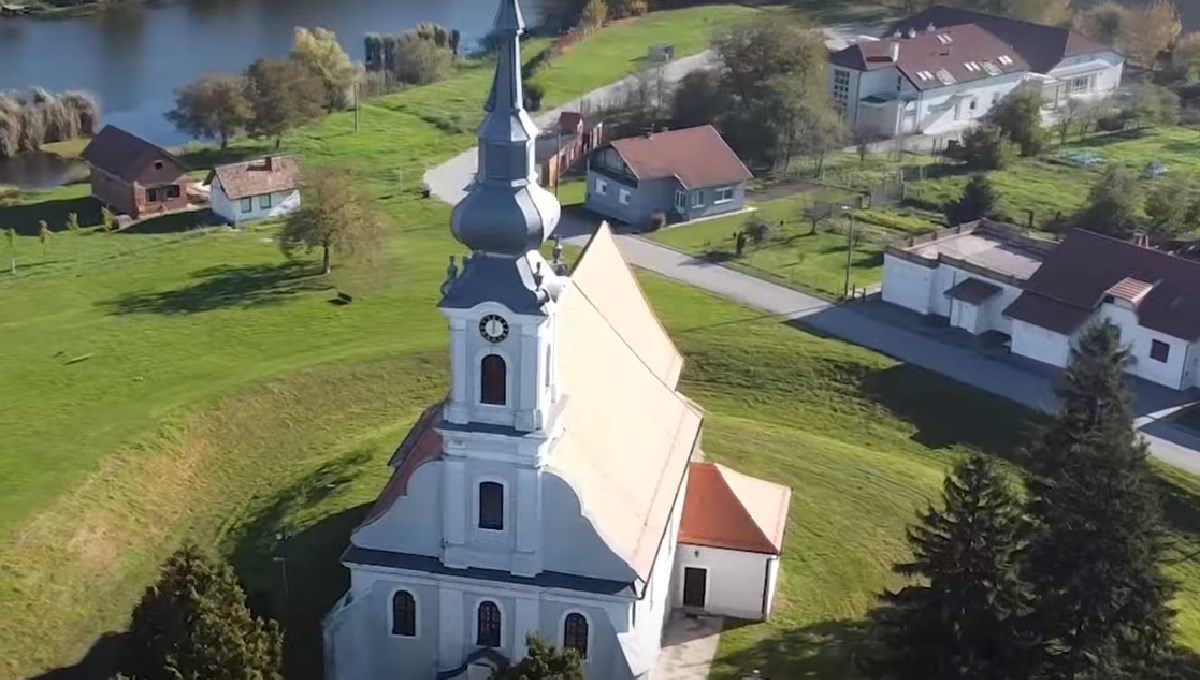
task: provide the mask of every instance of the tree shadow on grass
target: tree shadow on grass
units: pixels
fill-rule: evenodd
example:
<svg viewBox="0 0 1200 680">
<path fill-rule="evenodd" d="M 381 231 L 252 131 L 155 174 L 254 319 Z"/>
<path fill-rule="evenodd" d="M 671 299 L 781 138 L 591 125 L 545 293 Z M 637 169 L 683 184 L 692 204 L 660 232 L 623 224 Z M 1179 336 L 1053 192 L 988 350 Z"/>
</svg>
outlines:
<svg viewBox="0 0 1200 680">
<path fill-rule="evenodd" d="M 98 225 L 101 221 L 101 204 L 90 196 L 71 199 L 50 200 L 33 203 L 6 205 L 0 204 L 0 228 L 12 228 L 21 236 L 35 236 L 39 233 L 41 220 L 45 220 L 49 229 L 53 231 L 65 231 L 68 214 L 76 213 L 79 225 L 82 228 Z"/>
<path fill-rule="evenodd" d="M 80 661 L 72 666 L 53 669 L 31 677 L 31 680 L 105 680 L 111 677 L 115 671 L 125 640 L 125 633 L 107 632 L 100 636 Z"/>
<path fill-rule="evenodd" d="M 209 208 L 199 210 L 190 210 L 165 214 L 147 218 L 136 223 L 121 232 L 125 234 L 162 234 L 183 232 L 217 223 L 219 220 Z"/>
<path fill-rule="evenodd" d="M 305 292 L 327 290 L 332 287 L 328 281 L 321 277 L 314 276 L 311 263 L 287 261 L 282 263 L 240 266 L 218 265 L 196 271 L 191 276 L 199 281 L 181 288 L 164 291 L 133 293 L 103 303 L 112 315 L 153 314 L 167 315 L 204 312 L 225 308 L 247 308 L 282 303 Z"/>
<path fill-rule="evenodd" d="M 374 464 L 375 459 L 368 451 L 356 451 L 328 462 L 278 495 L 276 501 L 234 532 L 231 560 L 247 592 L 250 605 L 257 613 L 278 619 L 285 629 L 285 678 L 319 680 L 322 673 L 322 619 L 349 585 L 348 574 L 339 559 L 348 544 L 351 531 L 363 521 L 369 508 L 367 504 L 345 509 L 326 516 L 296 533 L 279 540 L 276 536 L 286 531 L 290 519 L 308 512 L 337 493 L 340 487 L 354 479 L 364 466 Z"/>
<path fill-rule="evenodd" d="M 742 649 L 716 660 L 710 677 L 720 680 L 740 680 L 756 669 L 772 680 L 796 680 L 806 678 L 833 678 L 846 679 L 859 677 L 854 671 L 852 653 L 864 635 L 864 624 L 859 621 L 829 621 L 794 629 L 774 630 L 767 636 Z M 741 627 L 740 623 L 726 624 L 726 632 Z"/>
</svg>

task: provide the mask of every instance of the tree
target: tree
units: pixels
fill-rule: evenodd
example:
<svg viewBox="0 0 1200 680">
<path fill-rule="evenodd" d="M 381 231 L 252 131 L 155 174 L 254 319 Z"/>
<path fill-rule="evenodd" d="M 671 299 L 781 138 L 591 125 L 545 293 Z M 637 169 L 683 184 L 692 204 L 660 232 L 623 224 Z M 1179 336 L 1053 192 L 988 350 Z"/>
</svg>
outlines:
<svg viewBox="0 0 1200 680">
<path fill-rule="evenodd" d="M 588 0 L 583 8 L 580 20 L 581 25 L 590 28 L 597 28 L 602 26 L 608 21 L 608 6 L 606 0 Z"/>
<path fill-rule="evenodd" d="M 968 130 L 964 135 L 960 147 L 948 156 L 964 162 L 969 168 L 980 170 L 997 170 L 1005 168 L 1016 154 L 1016 147 L 1005 136 L 998 126 L 990 124 L 985 124 Z"/>
<path fill-rule="evenodd" d="M 1080 222 L 1084 228 L 1101 233 L 1119 237 L 1127 236 L 1137 228 L 1137 207 L 1140 197 L 1136 176 L 1122 166 L 1115 166 L 1106 171 L 1089 190 L 1086 206 L 1080 215 Z"/>
<path fill-rule="evenodd" d="M 1132 104 L 1129 114 L 1138 126 L 1144 127 L 1158 125 L 1173 125 L 1178 122 L 1180 114 L 1180 97 L 1169 88 L 1147 83 L 1142 85 Z"/>
<path fill-rule="evenodd" d="M 670 108 L 672 121 L 678 126 L 689 127 L 706 124 L 715 124 L 720 116 L 726 109 L 724 102 L 724 95 L 721 90 L 719 73 L 709 69 L 700 69 L 686 74 L 680 79 L 672 94 Z"/>
<path fill-rule="evenodd" d="M 315 118 L 321 114 L 324 97 L 324 86 L 321 80 L 311 71 L 292 61 L 262 58 L 250 65 L 246 72 L 247 94 L 252 115 L 246 127 L 251 137 L 273 137 L 278 149 L 283 133 Z"/>
<path fill-rule="evenodd" d="M 1145 67 L 1152 68 L 1157 64 L 1159 55 L 1166 51 L 1183 31 L 1181 19 L 1171 0 L 1156 0 L 1153 4 L 1137 7 L 1129 12 L 1128 23 L 1128 36 L 1126 42 L 1126 52 L 1132 60 Z"/>
<path fill-rule="evenodd" d="M 1178 77 L 1187 81 L 1193 81 L 1200 80 L 1200 31 L 1188 33 L 1179 37 L 1175 42 L 1171 49 L 1172 68 L 1176 71 Z"/>
<path fill-rule="evenodd" d="M 536 634 L 530 634 L 526 639 L 527 653 L 519 662 L 493 674 L 493 680 L 584 680 L 579 654 L 574 650 L 559 651 Z"/>
<path fill-rule="evenodd" d="M 207 555 L 194 545 L 189 545 L 172 555 L 161 570 L 158 582 L 147 589 L 133 613 L 129 631 L 129 640 L 121 671 L 140 680 L 170 680 L 206 678 L 216 680 L 282 680 L 281 666 L 283 636 L 276 623 L 255 617 L 246 606 L 244 593 L 230 566 Z"/>
<path fill-rule="evenodd" d="M 985 174 L 974 174 L 964 188 L 962 196 L 958 199 L 949 203 L 946 210 L 947 218 L 951 225 L 955 225 L 994 216 L 996 210 L 997 194 L 992 184 Z"/>
<path fill-rule="evenodd" d="M 277 236 L 277 243 L 284 255 L 291 259 L 298 251 L 309 252 L 319 248 L 322 253 L 322 273 L 329 274 L 332 270 L 332 254 L 336 253 L 343 258 L 370 258 L 381 245 L 382 229 L 379 217 L 359 192 L 353 179 L 344 173 L 319 170 L 306 172 L 304 196 L 301 208 L 289 214 Z"/>
<path fill-rule="evenodd" d="M 1030 604 L 1026 588 L 1020 580 L 1018 555 L 1022 526 L 1020 506 L 1001 472 L 989 458 L 977 452 L 958 464 L 943 482 L 942 508 L 926 510 L 906 534 L 914 556 L 911 562 L 894 565 L 893 572 L 921 581 L 883 594 L 881 605 L 870 614 L 867 642 L 860 663 L 869 676 L 897 680 L 924 680 L 932 677 L 944 680 L 1006 680 L 1023 677 L 1029 649 L 1019 624 Z"/>
<path fill-rule="evenodd" d="M 774 142 L 764 156 L 773 162 L 778 170 L 784 170 L 792 158 L 798 155 L 810 155 L 818 158 L 818 169 L 828 151 L 839 146 L 844 136 L 841 118 L 833 107 L 831 99 L 824 91 L 814 91 L 804 79 L 793 74 L 780 74 L 769 79 L 761 88 L 760 103 L 760 124 L 764 125 Z"/>
<path fill-rule="evenodd" d="M 102 206 L 100 211 L 101 215 L 101 224 L 99 225 L 103 231 L 111 231 L 115 229 L 117 225 L 117 220 L 116 216 L 111 209 L 106 206 Z"/>
<path fill-rule="evenodd" d="M 1040 90 L 1035 87 L 1023 86 L 1015 89 L 997 103 L 987 115 L 987 120 L 998 127 L 1008 139 L 1019 147 L 1021 156 L 1039 156 L 1044 150 L 1046 139 L 1041 117 L 1042 99 Z"/>
<path fill-rule="evenodd" d="M 240 75 L 204 74 L 194 81 L 176 90 L 176 103 L 174 109 L 166 114 L 166 118 L 181 131 L 195 138 L 218 139 L 222 149 L 227 148 L 229 139 L 238 131 L 245 128 L 251 121 L 253 113 L 247 91 L 246 79 Z"/>
<path fill-rule="evenodd" d="M 608 15 L 614 19 L 619 19 L 646 14 L 649 10 L 649 4 L 648 0 L 607 0 L 608 8 Z"/>
<path fill-rule="evenodd" d="M 1187 198 L 1195 194 L 1189 180 L 1182 178 L 1173 178 L 1156 182 L 1147 193 L 1144 206 L 1144 211 L 1148 219 L 1147 228 L 1148 235 L 1156 242 L 1164 241 L 1187 230 L 1188 226 L 1188 211 L 1192 204 Z"/>
<path fill-rule="evenodd" d="M 763 13 L 748 21 L 736 24 L 715 35 L 713 49 L 720 66 L 723 84 L 742 106 L 753 100 L 760 87 L 773 77 L 783 74 L 797 74 L 812 83 L 820 82 L 821 90 L 825 89 L 823 77 L 827 58 L 823 41 L 795 18 L 768 13 Z"/>
<path fill-rule="evenodd" d="M 438 46 L 435 42 L 418 37 L 412 34 L 405 34 L 395 45 L 395 73 L 399 81 L 406 83 L 420 85 L 433 83 L 446 77 L 452 71 L 454 64 L 454 55 L 449 49 Z"/>
<path fill-rule="evenodd" d="M 1056 390 L 1062 405 L 1050 424 L 1031 442 L 1027 457 L 1030 470 L 1027 513 L 1032 526 L 1021 569 L 1034 594 L 1035 608 L 1027 620 L 1028 631 L 1038 639 L 1038 678 L 1156 678 L 1172 644 L 1172 612 L 1168 606 L 1174 589 L 1159 571 L 1166 550 L 1155 477 L 1148 463 L 1146 446 L 1135 429 L 1125 372 L 1132 359 L 1116 325 L 1106 321 L 1085 329 Z"/>
<path fill-rule="evenodd" d="M 67 215 L 65 223 L 65 229 L 69 232 L 76 232 L 80 229 L 78 214 L 74 212 L 72 212 Z"/>
<path fill-rule="evenodd" d="M 361 70 L 340 46 L 334 33 L 324 28 L 307 29 L 302 27 L 296 27 L 290 58 L 317 75 L 325 86 L 325 107 L 334 110 L 346 109 L 351 103 L 350 91 L 361 75 Z"/>
<path fill-rule="evenodd" d="M 39 220 L 39 227 L 38 238 L 43 250 L 43 258 L 46 259 L 48 254 L 48 248 L 52 235 L 47 223 L 46 220 Z"/>
<path fill-rule="evenodd" d="M 1110 1 L 1093 7 L 1077 16 L 1077 27 L 1081 32 L 1097 41 L 1110 46 L 1117 47 L 1124 45 L 1128 35 L 1130 18 L 1128 10 L 1123 6 L 1115 2 Z"/>
</svg>

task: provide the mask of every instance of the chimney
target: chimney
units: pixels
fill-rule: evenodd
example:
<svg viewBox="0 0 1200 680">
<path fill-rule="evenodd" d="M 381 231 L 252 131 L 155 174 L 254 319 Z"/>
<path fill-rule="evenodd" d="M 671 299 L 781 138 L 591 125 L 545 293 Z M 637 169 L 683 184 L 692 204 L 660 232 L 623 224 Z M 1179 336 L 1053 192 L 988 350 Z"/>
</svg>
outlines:
<svg viewBox="0 0 1200 680">
<path fill-rule="evenodd" d="M 926 32 L 931 33 L 935 32 L 937 29 L 936 30 L 936 25 L 934 23 L 930 22 L 927 26 L 926 28 Z"/>
<path fill-rule="evenodd" d="M 907 35 L 908 38 L 915 38 L 917 33 L 915 28 L 909 28 Z"/>
<path fill-rule="evenodd" d="M 892 43 L 890 47 L 890 58 L 893 63 L 898 63 L 899 59 L 900 49 L 899 43 Z"/>
</svg>

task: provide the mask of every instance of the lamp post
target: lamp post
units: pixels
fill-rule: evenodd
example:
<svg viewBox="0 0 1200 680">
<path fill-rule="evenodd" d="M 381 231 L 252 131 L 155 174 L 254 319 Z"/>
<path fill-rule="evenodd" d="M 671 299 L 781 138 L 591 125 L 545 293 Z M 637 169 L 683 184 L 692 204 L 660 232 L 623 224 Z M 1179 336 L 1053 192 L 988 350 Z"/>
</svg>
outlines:
<svg viewBox="0 0 1200 680">
<path fill-rule="evenodd" d="M 843 293 L 843 299 L 849 299 L 850 293 L 853 246 L 854 244 L 854 219 L 852 207 L 848 205 L 842 205 L 841 210 L 842 214 L 847 216 L 848 220 L 847 245 L 847 254 Z"/>
</svg>

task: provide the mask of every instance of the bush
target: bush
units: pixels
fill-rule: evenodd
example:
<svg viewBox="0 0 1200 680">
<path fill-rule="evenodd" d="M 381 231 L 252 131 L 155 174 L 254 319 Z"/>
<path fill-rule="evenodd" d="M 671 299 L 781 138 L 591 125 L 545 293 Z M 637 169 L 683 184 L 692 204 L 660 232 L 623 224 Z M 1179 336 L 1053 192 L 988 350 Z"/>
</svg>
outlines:
<svg viewBox="0 0 1200 680">
<path fill-rule="evenodd" d="M 649 5 L 648 0 L 608 0 L 608 15 L 614 19 L 619 19 L 646 14 L 649 9 Z"/>
<path fill-rule="evenodd" d="M 448 77 L 453 68 L 454 58 L 453 54 L 448 48 L 439 46 L 433 41 L 419 37 L 415 34 L 406 34 L 395 46 L 395 73 L 398 80 L 405 83 L 416 85 L 426 85 Z"/>
<path fill-rule="evenodd" d="M 656 231 L 666 226 L 667 220 L 666 214 L 660 211 L 655 213 L 650 217 L 649 227 L 649 231 Z"/>
<path fill-rule="evenodd" d="M 940 225 L 920 216 L 891 213 L 868 209 L 857 210 L 854 214 L 856 220 L 891 230 L 912 233 L 922 233 L 937 229 Z"/>
<path fill-rule="evenodd" d="M 1124 130 L 1129 122 L 1129 117 L 1127 113 L 1123 112 L 1119 112 L 1098 118 L 1096 125 L 1098 130 L 1106 132 L 1114 132 Z"/>
<path fill-rule="evenodd" d="M 541 106 L 541 102 L 544 96 L 545 88 L 542 84 L 536 81 L 525 81 L 523 85 L 524 96 L 526 108 L 531 111 L 538 111 Z"/>
<path fill-rule="evenodd" d="M 743 228 L 749 239 L 756 245 L 761 245 L 770 239 L 771 225 L 765 218 L 757 214 L 749 216 L 745 222 Z"/>
<path fill-rule="evenodd" d="M 1007 139 L 998 126 L 988 124 L 971 129 L 964 135 L 961 146 L 953 151 L 952 157 L 965 163 L 974 170 L 997 170 L 1005 168 L 1017 154 L 1017 147 Z"/>
</svg>

